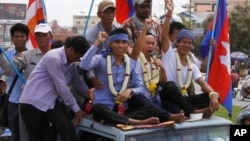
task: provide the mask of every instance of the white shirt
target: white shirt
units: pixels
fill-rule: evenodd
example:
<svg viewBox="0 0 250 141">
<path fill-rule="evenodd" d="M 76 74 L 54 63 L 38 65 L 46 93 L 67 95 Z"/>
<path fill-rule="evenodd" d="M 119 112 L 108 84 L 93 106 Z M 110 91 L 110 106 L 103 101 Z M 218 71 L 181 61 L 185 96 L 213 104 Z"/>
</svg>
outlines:
<svg viewBox="0 0 250 141">
<path fill-rule="evenodd" d="M 162 52 L 162 62 L 165 69 L 168 81 L 174 81 L 178 87 L 179 85 L 177 80 L 177 76 L 176 59 L 174 50 L 171 46 L 166 53 Z M 201 72 L 200 72 L 198 67 L 193 63 L 192 64 L 192 79 L 196 81 L 198 78 L 202 77 L 202 76 Z M 183 66 L 181 63 L 181 72 L 182 82 L 184 85 L 187 80 L 188 70 L 188 66 Z"/>
</svg>

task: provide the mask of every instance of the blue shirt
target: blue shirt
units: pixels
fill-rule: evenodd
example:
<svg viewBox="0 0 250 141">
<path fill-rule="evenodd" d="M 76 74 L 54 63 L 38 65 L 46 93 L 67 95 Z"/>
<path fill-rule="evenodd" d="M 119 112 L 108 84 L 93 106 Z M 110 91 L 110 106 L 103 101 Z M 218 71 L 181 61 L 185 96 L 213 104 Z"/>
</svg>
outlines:
<svg viewBox="0 0 250 141">
<path fill-rule="evenodd" d="M 23 83 L 22 82 L 19 78 L 18 78 L 10 94 L 9 101 L 13 103 L 18 103 L 22 90 Z M 12 74 L 7 75 L 7 94 L 9 90 L 9 89 L 12 84 L 15 77 L 16 77 L 16 73 L 12 73 Z M 15 58 L 16 58 L 17 53 L 15 49 L 11 49 L 13 50 L 9 50 L 5 52 L 9 59 L 11 60 Z M 4 73 L 4 72 L 1 68 L 1 72 Z M 1 60 L 0 60 L 1 62 L 3 61 Z"/>
<path fill-rule="evenodd" d="M 112 110 L 115 104 L 115 97 L 111 92 L 109 88 L 108 76 L 107 69 L 107 65 L 106 58 L 105 58 L 101 55 L 95 55 L 96 51 L 98 48 L 93 45 L 92 45 L 90 49 L 88 51 L 83 57 L 80 63 L 80 67 L 83 69 L 88 70 L 94 69 L 96 77 L 100 80 L 103 85 L 103 89 L 98 90 L 94 88 L 94 104 L 99 103 L 105 104 L 106 105 Z M 131 88 L 135 94 L 143 94 L 145 91 L 141 75 L 138 70 L 138 65 L 136 61 L 130 58 L 130 76 L 127 88 Z M 121 65 L 120 66 L 116 65 L 115 61 L 113 56 L 111 57 L 112 77 L 113 75 L 114 88 L 119 92 L 123 84 L 124 79 L 125 75 L 125 69 L 126 65 L 125 62 Z"/>
<path fill-rule="evenodd" d="M 38 63 L 28 78 L 19 101 L 21 103 L 31 104 L 38 109 L 45 112 L 50 109 L 54 108 L 54 105 L 57 98 L 62 99 L 64 103 L 68 106 L 75 112 L 79 111 L 80 109 L 77 103 L 68 86 L 68 84 L 72 84 L 75 89 L 76 87 L 78 92 L 84 96 L 82 97 L 87 97 L 88 88 L 86 84 L 80 76 L 77 70 L 75 63 L 68 63 L 64 47 L 60 48 L 54 49 L 46 53 Z"/>
</svg>

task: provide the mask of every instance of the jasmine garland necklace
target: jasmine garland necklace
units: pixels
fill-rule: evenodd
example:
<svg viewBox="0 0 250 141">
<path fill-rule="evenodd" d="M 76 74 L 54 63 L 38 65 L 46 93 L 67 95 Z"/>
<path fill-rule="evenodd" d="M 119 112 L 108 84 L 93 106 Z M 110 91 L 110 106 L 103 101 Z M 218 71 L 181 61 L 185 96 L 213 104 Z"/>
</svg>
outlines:
<svg viewBox="0 0 250 141">
<path fill-rule="evenodd" d="M 176 61 L 177 74 L 177 78 L 178 84 L 181 89 L 181 93 L 184 95 L 187 95 L 187 89 L 191 83 L 192 79 L 192 65 L 190 59 L 188 55 L 186 55 L 186 58 L 188 70 L 188 74 L 186 83 L 183 86 L 182 82 L 181 71 L 181 66 L 180 57 L 178 53 L 176 48 L 174 49 L 175 53 Z"/>
<path fill-rule="evenodd" d="M 159 81 L 159 73 L 160 73 L 156 66 L 154 65 L 153 61 L 154 61 L 152 57 L 150 57 L 150 62 L 147 61 L 144 54 L 141 52 L 139 56 L 140 62 L 141 60 L 141 65 L 143 76 L 144 83 L 147 89 L 151 94 L 153 97 L 156 93 L 156 91 L 157 85 L 156 85 Z M 149 62 L 150 64 L 151 62 L 151 66 L 152 70 L 147 66 Z"/>
<path fill-rule="evenodd" d="M 111 57 L 109 54 L 107 57 L 107 68 L 109 87 L 110 90 L 113 95 L 116 96 L 127 88 L 127 86 L 130 74 L 130 62 L 129 58 L 127 54 L 124 54 L 124 58 L 126 66 L 125 71 L 125 76 L 122 87 L 119 92 L 119 93 L 115 90 L 113 83 L 113 80 L 111 66 Z M 119 102 L 117 101 L 116 101 L 117 103 Z"/>
</svg>

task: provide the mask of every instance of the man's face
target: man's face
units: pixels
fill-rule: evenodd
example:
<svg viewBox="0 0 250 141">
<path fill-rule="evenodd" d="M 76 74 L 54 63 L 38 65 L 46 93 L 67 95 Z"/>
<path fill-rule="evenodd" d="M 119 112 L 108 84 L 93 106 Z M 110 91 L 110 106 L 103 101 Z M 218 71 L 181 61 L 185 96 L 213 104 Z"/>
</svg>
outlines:
<svg viewBox="0 0 250 141">
<path fill-rule="evenodd" d="M 152 55 L 150 54 L 154 52 L 155 50 L 156 52 L 156 44 L 157 46 L 155 38 L 151 35 L 147 35 L 145 39 L 145 45 L 142 49 L 142 51 L 144 54 L 144 55 L 148 57 Z"/>
<path fill-rule="evenodd" d="M 115 12 L 116 12 L 114 8 L 110 8 L 106 9 L 106 10 L 102 12 L 98 12 L 98 16 L 99 16 L 102 23 L 107 24 L 112 24 L 113 21 L 115 16 Z"/>
<path fill-rule="evenodd" d="M 127 52 L 128 48 L 128 41 L 122 40 L 114 40 L 116 41 L 112 41 L 110 44 L 111 49 L 112 47 L 112 53 L 116 56 L 122 56 Z"/>
<path fill-rule="evenodd" d="M 137 17 L 143 19 L 149 18 L 151 14 L 152 8 L 152 2 L 148 1 L 143 1 L 145 2 L 139 5 L 137 5 L 139 4 L 135 5 L 135 9 Z"/>
<path fill-rule="evenodd" d="M 83 54 L 76 52 L 75 51 L 73 47 L 69 47 L 71 48 L 66 48 L 66 52 L 68 63 L 70 63 L 80 61 L 80 59 L 83 55 Z"/>
<path fill-rule="evenodd" d="M 13 44 L 14 44 L 16 49 L 20 48 L 21 49 L 26 47 L 26 43 L 28 40 L 28 38 L 25 33 L 24 33 L 20 31 L 15 31 L 17 32 L 14 32 L 12 39 Z"/>
<path fill-rule="evenodd" d="M 44 33 L 38 32 L 36 33 L 35 34 L 35 39 L 37 43 L 39 48 L 45 48 L 49 47 L 49 43 L 52 38 L 52 35 L 48 32 L 49 33 Z"/>
<path fill-rule="evenodd" d="M 186 38 L 184 38 L 176 42 L 177 49 L 180 54 L 183 55 L 188 55 L 190 52 L 193 46 L 193 42 L 192 39 Z"/>
</svg>

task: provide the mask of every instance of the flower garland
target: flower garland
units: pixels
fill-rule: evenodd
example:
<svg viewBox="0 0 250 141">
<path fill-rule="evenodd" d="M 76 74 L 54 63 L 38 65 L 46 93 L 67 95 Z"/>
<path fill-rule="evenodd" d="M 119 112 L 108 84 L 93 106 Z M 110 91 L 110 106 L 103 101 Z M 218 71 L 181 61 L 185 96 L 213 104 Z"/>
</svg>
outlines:
<svg viewBox="0 0 250 141">
<path fill-rule="evenodd" d="M 141 66 L 143 73 L 143 78 L 145 85 L 147 89 L 151 94 L 153 97 L 156 93 L 156 91 L 157 85 L 156 85 L 159 81 L 159 73 L 160 73 L 156 66 L 155 66 L 153 62 L 154 62 L 153 58 L 151 56 L 150 58 L 150 62 L 147 61 L 144 54 L 141 52 L 139 56 L 139 58 L 141 62 Z M 147 67 L 148 63 L 151 63 L 152 69 L 151 71 L 149 67 Z"/>
<path fill-rule="evenodd" d="M 187 95 L 187 89 L 191 83 L 192 79 L 192 65 L 190 59 L 188 55 L 186 55 L 186 57 L 188 68 L 188 74 L 186 83 L 183 86 L 182 82 L 181 77 L 182 79 L 181 74 L 181 66 L 180 57 L 176 49 L 176 48 L 174 49 L 175 53 L 176 60 L 177 72 L 177 78 L 178 84 L 181 89 L 181 93 L 184 95 Z"/>
<path fill-rule="evenodd" d="M 111 92 L 114 96 L 118 96 L 119 94 L 120 93 L 126 89 L 129 79 L 130 73 L 130 62 L 129 58 L 127 54 L 124 54 L 124 59 L 126 63 L 125 74 L 125 76 L 122 87 L 119 92 L 116 91 L 113 84 L 113 80 L 111 68 L 111 57 L 109 54 L 107 57 L 107 70 L 108 76 L 109 88 Z M 117 100 L 116 99 L 116 103 L 118 104 L 121 102 Z"/>
</svg>

